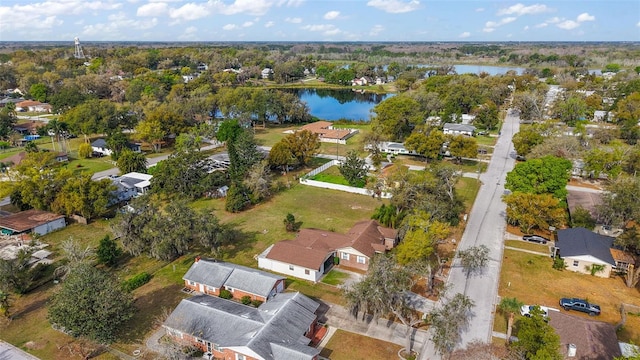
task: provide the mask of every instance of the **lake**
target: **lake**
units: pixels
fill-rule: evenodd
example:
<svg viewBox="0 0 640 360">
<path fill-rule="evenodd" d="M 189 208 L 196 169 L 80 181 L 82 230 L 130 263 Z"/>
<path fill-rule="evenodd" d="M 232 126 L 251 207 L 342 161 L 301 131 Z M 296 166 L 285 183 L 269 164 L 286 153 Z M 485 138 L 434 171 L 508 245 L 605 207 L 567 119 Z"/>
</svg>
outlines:
<svg viewBox="0 0 640 360">
<path fill-rule="evenodd" d="M 395 94 L 378 94 L 351 90 L 317 89 L 292 89 L 287 91 L 296 94 L 303 102 L 307 103 L 311 115 L 320 119 L 330 121 L 334 121 L 343 119 L 355 121 L 370 121 L 370 111 L 378 104 L 382 101 L 394 95 Z"/>
</svg>

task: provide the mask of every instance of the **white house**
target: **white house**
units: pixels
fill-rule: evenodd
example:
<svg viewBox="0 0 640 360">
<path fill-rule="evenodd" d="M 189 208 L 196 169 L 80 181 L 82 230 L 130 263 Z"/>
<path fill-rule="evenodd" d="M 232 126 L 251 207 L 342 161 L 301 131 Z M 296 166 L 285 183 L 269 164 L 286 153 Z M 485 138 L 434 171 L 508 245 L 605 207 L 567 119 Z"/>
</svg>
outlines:
<svg viewBox="0 0 640 360">
<path fill-rule="evenodd" d="M 414 150 L 410 150 L 406 149 L 403 143 L 391 142 L 381 142 L 378 147 L 378 150 L 384 153 L 398 155 L 418 155 Z M 365 150 L 371 150 L 371 145 L 365 146 Z"/>
<path fill-rule="evenodd" d="M 601 121 L 609 122 L 613 121 L 613 114 L 611 111 L 597 110 L 594 113 L 593 121 L 596 122 L 603 122 Z"/>
<path fill-rule="evenodd" d="M 108 146 L 105 139 L 99 138 L 91 143 L 92 150 L 94 153 L 98 153 L 104 156 L 110 156 L 113 152 Z M 130 150 L 137 153 L 141 152 L 141 145 L 136 143 L 128 143 L 127 146 Z"/>
<path fill-rule="evenodd" d="M 118 177 L 110 177 L 111 181 L 118 188 L 113 194 L 114 196 L 113 203 L 120 203 L 141 195 L 146 194 L 150 187 L 150 181 L 153 177 L 152 175 L 135 172 L 131 172 Z"/>
<path fill-rule="evenodd" d="M 268 78 L 274 74 L 273 70 L 269 68 L 265 68 L 261 71 L 261 75 L 262 79 L 270 79 Z"/>
<path fill-rule="evenodd" d="M 443 129 L 444 134 L 458 135 L 462 135 L 473 136 L 476 129 L 476 127 L 471 125 L 465 124 L 449 123 L 445 123 Z"/>
</svg>

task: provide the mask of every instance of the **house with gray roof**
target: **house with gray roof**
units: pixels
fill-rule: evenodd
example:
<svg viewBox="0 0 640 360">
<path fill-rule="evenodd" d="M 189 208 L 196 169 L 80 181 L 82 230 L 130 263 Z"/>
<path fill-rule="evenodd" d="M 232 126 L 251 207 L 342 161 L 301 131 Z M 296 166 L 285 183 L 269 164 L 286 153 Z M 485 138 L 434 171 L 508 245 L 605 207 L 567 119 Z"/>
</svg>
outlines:
<svg viewBox="0 0 640 360">
<path fill-rule="evenodd" d="M 299 293 L 282 293 L 257 308 L 217 297 L 201 295 L 182 300 L 163 325 L 168 335 L 178 342 L 193 345 L 217 359 L 296 360 L 317 360 L 319 355 L 319 349 L 309 346 L 317 330 L 321 328 L 317 322 L 318 303 Z"/>
<path fill-rule="evenodd" d="M 444 123 L 443 130 L 444 134 L 459 135 L 473 136 L 476 130 L 476 127 L 471 125 L 466 124 L 450 123 Z"/>
<path fill-rule="evenodd" d="M 133 198 L 147 193 L 151 185 L 150 181 L 153 177 L 152 175 L 135 172 L 131 172 L 120 176 L 113 176 L 109 177 L 116 189 L 112 194 L 110 206 L 111 205 L 131 200 Z"/>
<path fill-rule="evenodd" d="M 218 296 L 223 288 L 232 294 L 233 298 L 240 299 L 245 296 L 249 296 L 254 300 L 266 302 L 272 298 L 278 293 L 284 291 L 285 277 L 259 270 L 230 263 L 209 259 L 201 259 L 197 257 L 194 263 L 184 275 L 185 287 L 190 290 L 205 294 Z"/>
<path fill-rule="evenodd" d="M 585 228 L 578 227 L 558 230 L 557 235 L 556 249 L 560 257 L 565 260 L 567 270 L 588 274 L 591 274 L 592 265 L 604 266 L 603 270 L 595 273 L 596 276 L 608 278 L 617 265 L 612 252 L 613 238 L 595 233 Z"/>
</svg>

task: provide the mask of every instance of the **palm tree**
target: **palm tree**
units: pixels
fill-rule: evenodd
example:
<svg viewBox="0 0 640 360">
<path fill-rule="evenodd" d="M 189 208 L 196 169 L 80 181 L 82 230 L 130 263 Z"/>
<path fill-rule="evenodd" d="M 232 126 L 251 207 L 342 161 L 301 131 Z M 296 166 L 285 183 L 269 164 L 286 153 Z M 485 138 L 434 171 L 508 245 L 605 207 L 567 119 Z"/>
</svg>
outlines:
<svg viewBox="0 0 640 360">
<path fill-rule="evenodd" d="M 56 119 L 53 119 L 49 121 L 47 125 L 47 129 L 50 130 L 54 133 L 55 138 L 58 143 L 60 147 L 62 152 L 66 152 L 65 149 L 64 142 L 60 142 L 61 135 L 65 132 L 67 128 L 67 124 Z"/>
<path fill-rule="evenodd" d="M 508 324 L 506 337 L 508 343 L 511 336 L 514 320 L 515 313 L 519 311 L 523 305 L 518 299 L 514 297 L 515 298 L 503 298 L 498 306 L 501 311 L 508 314 Z"/>
</svg>

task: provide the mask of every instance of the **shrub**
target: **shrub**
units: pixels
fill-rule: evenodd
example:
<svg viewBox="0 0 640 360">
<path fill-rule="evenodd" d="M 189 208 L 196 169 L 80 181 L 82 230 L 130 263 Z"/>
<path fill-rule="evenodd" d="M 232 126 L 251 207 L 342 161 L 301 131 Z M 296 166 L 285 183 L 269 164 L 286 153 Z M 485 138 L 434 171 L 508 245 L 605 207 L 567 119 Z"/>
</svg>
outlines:
<svg viewBox="0 0 640 360">
<path fill-rule="evenodd" d="M 245 305 L 247 305 L 251 304 L 252 300 L 250 296 L 246 295 L 241 298 L 241 303 Z"/>
<path fill-rule="evenodd" d="M 564 260 L 558 256 L 554 259 L 553 265 L 553 269 L 560 270 L 560 271 L 565 269 L 566 268 L 566 264 Z"/>
<path fill-rule="evenodd" d="M 146 272 L 142 272 L 123 282 L 123 283 L 122 287 L 124 291 L 129 292 L 130 292 L 136 289 L 150 281 L 151 277 L 151 275 L 150 274 Z"/>
<path fill-rule="evenodd" d="M 92 153 L 92 149 L 91 144 L 87 143 L 84 143 L 78 146 L 78 156 L 82 159 L 86 159 L 91 157 Z"/>
<path fill-rule="evenodd" d="M 251 305 L 257 308 L 258 307 L 264 302 L 260 300 L 255 299 L 257 300 L 251 300 Z"/>
<path fill-rule="evenodd" d="M 233 296 L 231 292 L 225 289 L 221 289 L 219 295 L 220 298 L 227 299 L 231 299 Z"/>
</svg>

